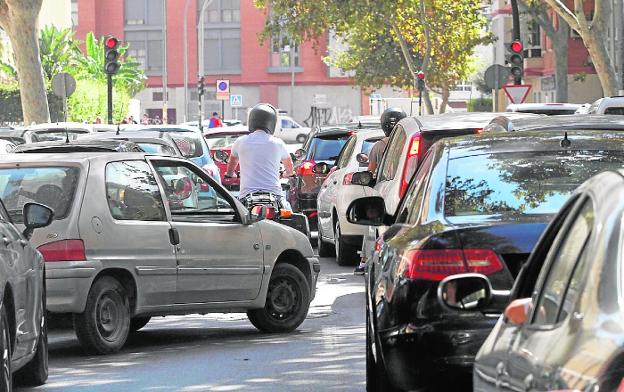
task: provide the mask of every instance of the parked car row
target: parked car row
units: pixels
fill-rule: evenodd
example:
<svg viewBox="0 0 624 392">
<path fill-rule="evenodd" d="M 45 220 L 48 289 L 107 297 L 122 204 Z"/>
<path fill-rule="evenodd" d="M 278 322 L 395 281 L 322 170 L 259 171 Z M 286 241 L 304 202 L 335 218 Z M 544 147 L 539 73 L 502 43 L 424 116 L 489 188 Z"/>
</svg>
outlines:
<svg viewBox="0 0 624 392">
<path fill-rule="evenodd" d="M 620 229 L 624 207 L 621 202 L 624 190 L 624 116 L 584 115 L 549 117 L 506 117 L 492 113 L 480 126 L 469 125 L 475 114 L 404 119 L 395 126 L 376 174 L 369 172 L 358 163 L 365 161 L 360 143 L 375 131 L 360 131 L 344 146 L 337 164 L 332 169 L 319 162 L 317 171 L 330 173 L 319 194 L 319 254 L 327 256 L 328 231 L 337 226 L 332 219 L 367 231 L 373 240 L 363 242 L 362 254 L 368 257 L 366 276 L 367 391 L 412 390 L 473 390 L 496 390 L 620 390 L 623 384 L 622 307 L 620 303 L 622 237 Z M 343 166 L 343 155 L 351 155 L 357 164 Z"/>
</svg>

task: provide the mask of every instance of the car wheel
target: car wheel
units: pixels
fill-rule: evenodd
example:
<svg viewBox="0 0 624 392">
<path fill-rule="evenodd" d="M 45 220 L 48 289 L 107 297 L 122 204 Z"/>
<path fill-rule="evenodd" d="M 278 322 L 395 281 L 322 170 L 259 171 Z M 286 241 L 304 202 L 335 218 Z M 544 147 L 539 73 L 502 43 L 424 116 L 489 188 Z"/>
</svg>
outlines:
<svg viewBox="0 0 624 392">
<path fill-rule="evenodd" d="M 307 315 L 310 301 L 310 289 L 307 281 L 301 270 L 290 264 L 279 264 L 275 266 L 270 278 L 266 301 L 264 308 L 260 309 L 248 310 L 247 315 L 251 323 L 261 331 L 270 333 L 289 332 L 294 330 L 303 322 Z"/>
<path fill-rule="evenodd" d="M 3 305 L 0 310 L 0 351 L 2 354 L 2 368 L 0 376 L 0 392 L 10 392 L 12 389 L 12 373 L 11 366 L 12 356 L 11 341 L 8 318 L 5 307 Z"/>
<path fill-rule="evenodd" d="M 130 310 L 128 298 L 125 289 L 117 279 L 109 276 L 105 276 L 97 280 L 90 289 L 84 313 L 74 314 L 74 329 L 79 340 L 85 350 L 94 354 L 109 354 L 119 351 L 126 341 L 130 330 Z"/>
<path fill-rule="evenodd" d="M 151 319 L 151 317 L 150 316 L 146 316 L 144 317 L 134 317 L 131 319 L 130 326 L 130 331 L 134 332 L 139 330 L 146 326 Z"/>
<path fill-rule="evenodd" d="M 42 302 L 43 309 L 41 321 L 41 327 L 36 349 L 35 356 L 22 368 L 15 373 L 15 382 L 21 385 L 36 386 L 45 384 L 48 378 L 48 323 L 45 308 L 45 287 Z"/>
<path fill-rule="evenodd" d="M 335 239 L 335 246 L 336 260 L 339 266 L 355 265 L 358 261 L 358 256 L 357 251 L 358 249 L 354 246 L 345 242 L 341 235 L 340 226 L 339 221 L 336 221 L 334 233 Z"/>
<path fill-rule="evenodd" d="M 317 233 L 317 245 L 319 257 L 330 257 L 334 256 L 334 251 L 335 251 L 333 247 L 330 243 L 325 242 L 322 238 L 323 238 L 321 230 L 321 226 L 319 222 Z"/>
<path fill-rule="evenodd" d="M 306 135 L 302 134 L 301 134 L 296 137 L 296 141 L 299 143 L 304 143 L 306 139 Z"/>
</svg>

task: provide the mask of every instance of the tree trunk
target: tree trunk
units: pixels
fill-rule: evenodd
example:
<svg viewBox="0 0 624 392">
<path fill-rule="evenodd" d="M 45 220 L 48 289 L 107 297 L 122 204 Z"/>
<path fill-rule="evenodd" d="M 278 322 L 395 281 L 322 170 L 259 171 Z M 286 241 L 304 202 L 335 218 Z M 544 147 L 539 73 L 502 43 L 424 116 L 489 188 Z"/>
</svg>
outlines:
<svg viewBox="0 0 624 392">
<path fill-rule="evenodd" d="M 38 17 L 42 0 L 0 0 L 0 25 L 8 34 L 14 52 L 19 83 L 24 125 L 25 124 L 50 122 L 50 116 L 40 58 L 38 37 L 37 33 Z"/>
<path fill-rule="evenodd" d="M 442 89 L 442 99 L 439 112 L 441 114 L 446 112 L 446 108 L 448 104 L 450 96 L 450 90 L 448 86 L 449 85 L 444 85 Z"/>
<path fill-rule="evenodd" d="M 606 43 L 607 38 L 603 32 L 590 31 L 583 39 L 590 55 L 602 87 L 604 96 L 611 96 L 617 94 L 617 81 L 614 67 L 607 48 Z"/>
<path fill-rule="evenodd" d="M 556 62 L 555 74 L 556 86 L 556 102 L 568 102 L 568 73 L 569 69 L 568 64 L 568 47 L 569 27 L 565 21 L 558 15 L 558 29 L 551 37 L 555 54 Z"/>
</svg>

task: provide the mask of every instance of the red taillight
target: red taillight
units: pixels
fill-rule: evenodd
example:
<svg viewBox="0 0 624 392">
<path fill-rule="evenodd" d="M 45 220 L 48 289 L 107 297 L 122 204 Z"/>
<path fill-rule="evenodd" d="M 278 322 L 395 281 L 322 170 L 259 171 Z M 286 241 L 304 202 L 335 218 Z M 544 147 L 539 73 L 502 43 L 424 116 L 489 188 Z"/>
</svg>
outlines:
<svg viewBox="0 0 624 392">
<path fill-rule="evenodd" d="M 490 275 L 503 269 L 503 265 L 501 261 L 494 251 L 486 249 L 435 249 L 427 250 L 413 249 L 406 252 L 401 257 L 402 270 L 404 278 L 413 279 L 432 280 L 437 281 L 441 280 L 448 276 L 467 272 L 480 273 L 486 275 Z"/>
<path fill-rule="evenodd" d="M 478 135 L 483 133 L 484 132 L 484 128 L 476 128 L 474 131 L 474 133 Z"/>
<path fill-rule="evenodd" d="M 40 246 L 38 249 L 46 262 L 63 261 L 85 261 L 86 259 L 84 244 L 82 240 L 72 239 L 74 240 L 64 240 L 48 243 Z"/>
<path fill-rule="evenodd" d="M 416 171 L 418 167 L 419 158 L 421 153 L 422 135 L 419 131 L 412 136 L 406 158 L 401 181 L 400 192 L 399 197 L 403 198 L 409 184 L 410 180 Z"/>
<path fill-rule="evenodd" d="M 313 169 L 316 164 L 314 161 L 306 160 L 297 168 L 297 175 L 301 176 L 308 175 L 314 175 Z"/>
<path fill-rule="evenodd" d="M 343 185 L 352 185 L 352 178 L 355 173 L 346 173 L 343 179 Z"/>
<path fill-rule="evenodd" d="M 274 220 L 276 217 L 276 212 L 275 208 L 271 207 L 266 207 L 266 219 L 270 220 Z"/>
</svg>

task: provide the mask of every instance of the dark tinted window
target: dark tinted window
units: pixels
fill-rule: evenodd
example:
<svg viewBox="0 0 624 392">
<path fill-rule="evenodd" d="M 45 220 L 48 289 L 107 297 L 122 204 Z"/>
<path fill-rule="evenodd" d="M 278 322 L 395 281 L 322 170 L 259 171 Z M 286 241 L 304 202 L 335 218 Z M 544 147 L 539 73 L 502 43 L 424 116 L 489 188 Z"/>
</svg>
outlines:
<svg viewBox="0 0 624 392">
<path fill-rule="evenodd" d="M 611 115 L 624 115 L 624 107 L 612 107 L 605 109 L 605 110 L 604 114 Z"/>
<path fill-rule="evenodd" d="M 308 156 L 307 159 L 315 161 L 335 161 L 338 157 L 343 147 L 346 143 L 350 135 L 346 134 L 343 136 L 327 138 L 316 137 L 312 139 L 308 152 Z"/>
<path fill-rule="evenodd" d="M 174 148 L 170 146 L 161 144 L 142 142 L 137 142 L 138 146 L 145 152 L 149 153 L 176 156 L 177 154 Z"/>
<path fill-rule="evenodd" d="M 586 180 L 599 172 L 621 168 L 624 161 L 624 156 L 621 152 L 609 151 L 554 151 L 552 152 L 528 152 L 489 154 L 451 159 L 448 167 L 444 206 L 445 215 L 449 217 L 479 215 L 508 214 L 555 214 L 574 190 Z"/>
<path fill-rule="evenodd" d="M 526 113 L 541 114 L 550 116 L 563 115 L 571 115 L 576 113 L 576 110 L 565 110 L 544 109 L 540 110 L 525 110 L 527 111 L 520 110 L 516 112 L 522 113 Z"/>
<path fill-rule="evenodd" d="M 22 212 L 24 204 L 28 202 L 35 202 L 43 204 L 53 209 L 56 219 L 62 219 L 67 216 L 74 198 L 79 177 L 80 169 L 73 167 L 25 167 L 21 168 L 12 168 L 0 169 L 0 198 L 4 201 L 6 208 L 14 222 L 19 223 L 23 222 Z"/>
<path fill-rule="evenodd" d="M 181 132 L 177 133 L 170 133 L 171 138 L 175 143 L 181 152 L 184 157 L 189 158 L 195 158 L 199 157 L 203 155 L 203 150 L 201 140 L 201 135 L 190 132 Z"/>
<path fill-rule="evenodd" d="M 381 140 L 381 138 L 378 138 L 374 139 L 368 139 L 363 142 L 361 152 L 367 155 L 369 155 L 372 148 L 377 141 Z"/>
</svg>

